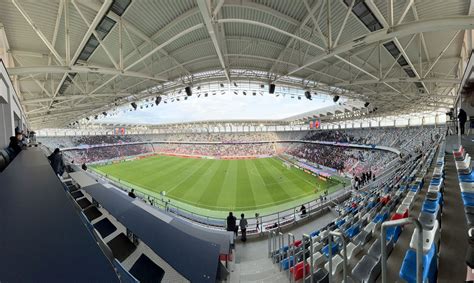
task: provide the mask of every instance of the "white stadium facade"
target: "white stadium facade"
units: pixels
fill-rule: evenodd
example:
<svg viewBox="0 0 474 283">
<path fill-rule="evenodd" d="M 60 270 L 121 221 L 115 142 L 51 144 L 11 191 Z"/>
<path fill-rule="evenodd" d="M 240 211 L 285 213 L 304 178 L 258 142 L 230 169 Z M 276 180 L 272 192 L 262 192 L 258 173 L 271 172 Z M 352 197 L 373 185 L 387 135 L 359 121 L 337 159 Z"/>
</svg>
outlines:
<svg viewBox="0 0 474 283">
<path fill-rule="evenodd" d="M 474 0 L 0 0 L 0 282 L 474 282 L 474 175 L 472 168 L 474 113 Z M 263 105 L 259 116 L 245 117 L 241 101 L 256 98 L 303 105 L 302 111 L 265 114 L 274 109 Z M 208 103 L 224 98 L 240 116 L 213 115 Z M 166 115 L 192 101 L 204 116 L 177 114 L 177 120 L 164 120 Z M 245 212 L 246 222 L 227 216 L 232 207 L 236 217 Z M 135 170 L 146 182 L 135 183 L 131 171 Z M 186 176 L 174 173 L 178 168 L 190 171 Z M 229 187 L 235 188 L 235 194 L 221 193 Z"/>
</svg>

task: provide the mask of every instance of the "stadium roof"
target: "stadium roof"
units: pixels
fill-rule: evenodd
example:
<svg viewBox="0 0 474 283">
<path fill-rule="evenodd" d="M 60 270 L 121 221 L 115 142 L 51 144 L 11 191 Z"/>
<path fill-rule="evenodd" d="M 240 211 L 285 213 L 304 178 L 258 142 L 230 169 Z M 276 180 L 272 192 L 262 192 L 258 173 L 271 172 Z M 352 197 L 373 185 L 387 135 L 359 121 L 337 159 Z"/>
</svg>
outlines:
<svg viewBox="0 0 474 283">
<path fill-rule="evenodd" d="M 227 86 L 237 81 L 257 81 L 268 84 L 299 86 L 304 89 L 343 96 L 362 102 L 367 102 L 382 115 L 438 110 L 452 106 L 468 54 L 463 54 L 463 44 L 467 29 L 473 29 L 474 23 L 472 1 L 460 0 L 438 1 L 348 0 L 243 0 L 171 0 L 167 1 L 95 0 L 52 1 L 0 0 L 0 47 L 9 72 L 33 128 L 60 127 L 73 121 L 106 111 L 118 105 L 148 96 L 165 95 L 189 85 L 195 86 L 207 82 L 225 82 Z"/>
</svg>

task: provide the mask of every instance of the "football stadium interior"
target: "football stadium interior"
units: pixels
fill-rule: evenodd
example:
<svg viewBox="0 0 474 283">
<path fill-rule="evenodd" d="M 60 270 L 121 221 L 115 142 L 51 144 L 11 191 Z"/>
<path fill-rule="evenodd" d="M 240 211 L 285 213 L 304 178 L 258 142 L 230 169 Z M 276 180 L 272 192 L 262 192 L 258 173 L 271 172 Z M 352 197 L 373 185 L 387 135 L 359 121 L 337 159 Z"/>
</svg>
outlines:
<svg viewBox="0 0 474 283">
<path fill-rule="evenodd" d="M 0 282 L 366 282 L 474 282 L 474 173 L 470 155 L 474 150 L 474 55 L 474 0 L 0 0 Z"/>
</svg>

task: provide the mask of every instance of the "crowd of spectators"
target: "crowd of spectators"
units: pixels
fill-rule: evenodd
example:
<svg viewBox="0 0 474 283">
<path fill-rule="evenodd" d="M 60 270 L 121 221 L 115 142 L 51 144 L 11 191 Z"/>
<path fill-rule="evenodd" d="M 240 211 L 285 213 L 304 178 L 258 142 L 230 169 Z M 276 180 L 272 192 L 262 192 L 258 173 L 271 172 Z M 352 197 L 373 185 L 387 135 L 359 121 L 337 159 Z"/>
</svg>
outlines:
<svg viewBox="0 0 474 283">
<path fill-rule="evenodd" d="M 200 156 L 230 157 L 237 156 L 243 157 L 256 156 L 267 156 L 275 154 L 275 147 L 271 144 L 224 144 L 220 145 L 200 144 L 157 144 L 153 145 L 155 152 L 163 153 L 176 154 Z"/>
<path fill-rule="evenodd" d="M 64 155 L 78 163 L 87 163 L 155 152 L 173 154 L 225 157 L 240 156 L 265 156 L 286 153 L 354 176 L 360 176 L 365 172 L 380 173 L 385 165 L 396 159 L 396 155 L 386 151 L 358 149 L 316 144 L 286 143 L 255 143 L 261 141 L 294 140 L 309 140 L 335 142 L 344 142 L 360 144 L 373 144 L 393 147 L 400 150 L 402 156 L 412 155 L 433 143 L 443 129 L 431 127 L 408 127 L 402 128 L 389 127 L 383 128 L 336 130 L 285 132 L 253 132 L 231 133 L 185 133 L 134 135 L 119 136 L 114 135 L 104 136 L 56 137 L 44 137 L 38 139 L 50 148 L 80 147 L 80 149 L 69 151 Z M 151 143 L 132 145 L 123 145 L 123 143 L 136 142 L 171 142 L 169 143 Z M 216 143 L 222 144 L 191 144 L 191 142 Z M 89 147 L 107 144 L 115 144 L 115 146 Z"/>
<path fill-rule="evenodd" d="M 74 161 L 75 164 L 79 164 L 95 162 L 105 160 L 116 159 L 120 159 L 126 157 L 139 155 L 149 153 L 153 151 L 151 145 L 139 145 L 122 145 L 116 146 L 96 147 L 78 150 L 74 150 L 68 151 L 67 157 L 70 161 Z"/>
</svg>

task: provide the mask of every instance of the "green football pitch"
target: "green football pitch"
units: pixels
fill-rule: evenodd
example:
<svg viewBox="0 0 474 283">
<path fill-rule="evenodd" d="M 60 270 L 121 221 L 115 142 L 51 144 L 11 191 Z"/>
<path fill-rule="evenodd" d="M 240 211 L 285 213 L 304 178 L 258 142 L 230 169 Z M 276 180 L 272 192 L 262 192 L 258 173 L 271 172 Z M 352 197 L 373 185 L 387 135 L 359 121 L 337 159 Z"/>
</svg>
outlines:
<svg viewBox="0 0 474 283">
<path fill-rule="evenodd" d="M 94 167 L 94 169 L 114 180 L 132 187 L 139 191 L 161 198 L 160 192 L 165 192 L 165 200 L 169 198 L 172 204 L 185 208 L 194 212 L 209 215 L 209 211 L 214 216 L 224 216 L 228 211 L 243 212 L 250 212 L 269 213 L 296 206 L 300 204 L 317 198 L 327 190 L 329 194 L 342 188 L 344 180 L 323 180 L 294 167 L 288 168 L 284 166 L 283 161 L 277 158 L 269 158 L 238 160 L 226 160 L 183 158 L 168 156 L 153 156 L 147 158 Z"/>
</svg>

